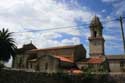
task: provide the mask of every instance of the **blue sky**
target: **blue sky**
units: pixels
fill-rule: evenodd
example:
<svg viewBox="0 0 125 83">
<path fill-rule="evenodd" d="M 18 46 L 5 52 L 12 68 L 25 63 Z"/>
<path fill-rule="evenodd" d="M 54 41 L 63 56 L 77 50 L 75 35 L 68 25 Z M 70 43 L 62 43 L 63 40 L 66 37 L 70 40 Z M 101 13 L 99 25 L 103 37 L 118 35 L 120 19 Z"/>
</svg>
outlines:
<svg viewBox="0 0 125 83">
<path fill-rule="evenodd" d="M 0 4 L 0 25 L 1 25 L 0 29 L 4 28 L 2 27 L 8 28 L 11 32 L 15 32 L 13 36 L 15 40 L 18 47 L 20 47 L 24 44 L 30 43 L 31 41 L 39 48 L 43 48 L 59 46 L 68 45 L 74 45 L 82 43 L 85 47 L 87 50 L 87 57 L 89 52 L 89 48 L 88 44 L 89 44 L 88 38 L 90 33 L 89 30 L 89 25 L 93 16 L 97 15 L 100 19 L 102 22 L 104 29 L 104 37 L 106 41 L 105 44 L 105 52 L 107 55 L 110 54 L 123 54 L 122 38 L 121 35 L 120 25 L 118 21 L 110 21 L 117 18 L 121 15 L 121 16 L 125 16 L 125 9 L 124 11 L 125 5 L 125 0 L 12 0 L 14 1 L 8 0 L 2 0 Z M 54 28 L 62 28 L 60 29 L 52 29 Z M 84 26 L 79 26 L 79 25 L 83 25 Z M 125 21 L 123 21 L 124 23 L 125 25 Z"/>
</svg>

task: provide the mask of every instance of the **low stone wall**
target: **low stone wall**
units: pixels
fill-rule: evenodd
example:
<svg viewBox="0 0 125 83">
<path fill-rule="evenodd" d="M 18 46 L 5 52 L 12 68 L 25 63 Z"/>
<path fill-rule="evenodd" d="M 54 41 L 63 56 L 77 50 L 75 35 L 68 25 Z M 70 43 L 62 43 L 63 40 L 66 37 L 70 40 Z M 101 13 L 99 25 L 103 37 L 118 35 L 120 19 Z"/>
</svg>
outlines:
<svg viewBox="0 0 125 83">
<path fill-rule="evenodd" d="M 96 74 L 88 75 L 88 76 L 83 74 L 79 75 L 71 75 L 62 73 L 54 74 L 50 74 L 38 72 L 29 72 L 21 70 L 4 70 L 6 69 L 2 70 L 4 69 L 0 70 L 0 83 L 125 83 L 125 74 L 118 73 L 104 74 Z"/>
</svg>

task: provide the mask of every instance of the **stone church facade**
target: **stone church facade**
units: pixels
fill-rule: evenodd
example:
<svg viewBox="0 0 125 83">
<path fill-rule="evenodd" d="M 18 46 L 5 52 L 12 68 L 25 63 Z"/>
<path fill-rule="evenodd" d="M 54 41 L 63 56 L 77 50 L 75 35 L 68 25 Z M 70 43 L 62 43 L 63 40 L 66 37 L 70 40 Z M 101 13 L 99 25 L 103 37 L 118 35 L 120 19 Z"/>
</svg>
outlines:
<svg viewBox="0 0 125 83">
<path fill-rule="evenodd" d="M 37 49 L 32 43 L 25 45 L 23 45 L 23 47 L 17 50 L 17 56 L 14 58 L 13 63 L 13 68 L 30 70 L 35 71 L 51 73 L 62 72 L 80 73 L 86 69 L 86 68 L 91 66 L 91 67 L 93 70 L 93 72 L 107 71 L 110 72 L 124 72 L 125 70 L 125 57 L 122 55 L 105 55 L 105 40 L 103 36 L 103 27 L 98 17 L 96 16 L 94 16 L 90 24 L 90 32 L 91 34 L 89 38 L 88 37 L 89 43 L 90 57 L 88 58 L 86 58 L 86 50 L 82 44 L 78 45 L 67 46 L 53 47 L 54 48 Z"/>
<path fill-rule="evenodd" d="M 55 72 L 69 72 L 69 70 L 73 69 L 78 70 L 78 68 L 75 63 L 76 62 L 81 60 L 85 58 L 86 52 L 85 48 L 80 44 L 81 45 L 66 46 L 50 48 L 42 49 L 36 49 L 36 47 L 31 43 L 27 45 L 25 45 L 20 49 L 18 49 L 17 54 L 18 54 L 15 59 L 14 62 L 13 66 L 14 68 L 23 69 L 28 69 L 33 71 L 48 72 L 50 73 Z M 26 49 L 26 48 L 28 49 L 29 48 L 29 50 L 27 50 L 21 53 L 19 53 L 21 49 Z M 31 49 L 28 47 L 32 47 L 35 49 Z"/>
</svg>

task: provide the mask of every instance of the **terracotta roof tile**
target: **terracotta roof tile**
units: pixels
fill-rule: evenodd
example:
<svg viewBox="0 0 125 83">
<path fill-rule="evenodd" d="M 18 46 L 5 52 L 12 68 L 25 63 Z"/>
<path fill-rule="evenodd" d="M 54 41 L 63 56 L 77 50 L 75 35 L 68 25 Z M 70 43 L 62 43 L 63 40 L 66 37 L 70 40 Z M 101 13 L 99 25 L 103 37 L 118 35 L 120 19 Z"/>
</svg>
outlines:
<svg viewBox="0 0 125 83">
<path fill-rule="evenodd" d="M 82 71 L 78 69 L 71 69 L 67 71 L 70 73 L 78 74 L 82 73 Z"/>
<path fill-rule="evenodd" d="M 67 62 L 73 63 L 72 60 L 69 59 L 61 56 L 55 56 L 53 57 L 57 58 L 62 61 Z"/>
<path fill-rule="evenodd" d="M 100 63 L 104 62 L 104 59 L 102 58 L 92 58 L 87 62 L 92 63 Z"/>
<path fill-rule="evenodd" d="M 103 58 L 87 58 L 89 59 L 85 59 L 81 62 L 84 63 L 96 64 L 99 64 L 105 61 L 105 59 Z"/>
<path fill-rule="evenodd" d="M 110 60 L 111 59 L 125 59 L 125 55 L 107 55 L 106 58 Z"/>
<path fill-rule="evenodd" d="M 78 74 L 83 72 L 80 70 L 73 70 L 73 73 Z"/>
</svg>

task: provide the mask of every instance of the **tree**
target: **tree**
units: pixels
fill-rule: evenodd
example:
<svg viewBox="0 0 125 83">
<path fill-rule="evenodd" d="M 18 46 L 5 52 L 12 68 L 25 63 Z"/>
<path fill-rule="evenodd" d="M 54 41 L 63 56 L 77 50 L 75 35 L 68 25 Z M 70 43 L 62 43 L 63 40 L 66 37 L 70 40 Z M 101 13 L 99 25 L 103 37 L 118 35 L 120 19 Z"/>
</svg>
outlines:
<svg viewBox="0 0 125 83">
<path fill-rule="evenodd" d="M 13 38 L 12 37 L 12 33 L 8 31 L 8 29 L 5 30 L 4 27 L 1 31 L 0 29 L 0 61 L 6 62 L 10 59 L 11 55 L 13 57 L 15 57 L 16 53 L 15 55 L 16 46 Z"/>
<path fill-rule="evenodd" d="M 108 71 L 108 65 L 106 61 L 101 64 L 89 64 L 82 69 L 83 71 L 83 77 L 84 77 L 83 81 L 87 83 L 109 83 L 107 76 L 108 78 L 108 73 L 107 75 Z"/>
</svg>

